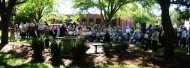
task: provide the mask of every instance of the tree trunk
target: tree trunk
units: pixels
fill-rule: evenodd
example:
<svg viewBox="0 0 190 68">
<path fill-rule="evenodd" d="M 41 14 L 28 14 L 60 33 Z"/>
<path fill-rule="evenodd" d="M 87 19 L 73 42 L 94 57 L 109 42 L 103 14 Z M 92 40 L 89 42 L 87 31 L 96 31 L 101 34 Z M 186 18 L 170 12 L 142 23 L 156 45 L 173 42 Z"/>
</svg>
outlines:
<svg viewBox="0 0 190 68">
<path fill-rule="evenodd" d="M 166 35 L 166 39 L 165 40 L 167 44 L 165 46 L 164 56 L 167 57 L 173 57 L 174 55 L 174 47 L 175 35 L 173 27 L 171 21 L 169 14 L 170 0 L 165 1 L 167 0 L 159 0 L 160 5 L 162 10 L 162 16 L 161 14 L 162 19 L 162 23 L 164 31 Z"/>
<path fill-rule="evenodd" d="M 2 25 L 1 23 L 2 27 L 2 31 L 1 44 L 0 49 L 2 49 L 8 42 L 8 27 L 9 21 L 5 20 L 2 20 Z"/>
<path fill-rule="evenodd" d="M 1 23 L 2 27 L 2 31 L 1 44 L 0 49 L 2 49 L 8 42 L 8 32 L 9 28 L 8 30 L 9 27 L 8 24 L 9 26 L 10 18 L 12 14 L 11 15 L 14 6 L 20 2 L 17 2 L 17 0 L 8 0 L 6 4 L 5 1 L 6 0 L 1 0 L 0 3 L 0 10 L 1 8 L 0 13 L 2 22 Z"/>
</svg>

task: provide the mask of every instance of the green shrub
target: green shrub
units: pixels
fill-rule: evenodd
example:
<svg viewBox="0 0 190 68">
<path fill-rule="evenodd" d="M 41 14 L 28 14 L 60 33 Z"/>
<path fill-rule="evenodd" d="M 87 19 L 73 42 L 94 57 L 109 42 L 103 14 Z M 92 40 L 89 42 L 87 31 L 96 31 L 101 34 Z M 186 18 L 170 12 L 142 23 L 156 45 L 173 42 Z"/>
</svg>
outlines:
<svg viewBox="0 0 190 68">
<path fill-rule="evenodd" d="M 52 58 L 51 59 L 53 65 L 56 64 L 60 64 L 61 62 L 61 47 L 60 47 L 63 43 L 62 44 L 61 40 L 53 40 L 51 43 L 50 47 L 51 51 Z"/>
<path fill-rule="evenodd" d="M 75 41 L 72 41 L 71 46 L 72 44 L 72 54 L 75 59 L 79 59 L 83 58 L 86 53 L 87 49 L 89 49 L 85 46 L 85 42 L 84 39 L 79 39 Z"/>
<path fill-rule="evenodd" d="M 45 47 L 49 47 L 50 40 L 51 39 L 47 37 L 45 40 Z"/>
<path fill-rule="evenodd" d="M 126 51 L 127 50 L 129 46 L 128 42 L 124 41 L 123 41 L 119 43 L 115 46 L 115 49 L 116 53 L 120 53 Z"/>
<path fill-rule="evenodd" d="M 122 43 L 120 43 L 116 45 L 115 48 L 115 52 L 117 53 L 121 53 L 122 51 L 122 47 L 124 47 L 120 44 Z"/>
<path fill-rule="evenodd" d="M 42 53 L 44 49 L 44 40 L 41 36 L 41 38 L 33 38 L 32 42 L 32 46 L 31 44 L 33 51 L 33 55 L 32 56 L 34 61 L 42 61 L 43 59 Z"/>
<path fill-rule="evenodd" d="M 108 43 L 104 43 L 103 48 L 103 49 L 106 55 L 107 53 L 108 55 L 110 48 L 111 50 L 110 44 Z"/>
<path fill-rule="evenodd" d="M 128 42 L 124 41 L 119 44 L 122 46 L 122 51 L 126 51 L 127 50 L 129 46 Z"/>
<path fill-rule="evenodd" d="M 60 40 L 53 40 L 50 46 L 52 57 L 53 58 L 59 58 L 60 56 L 60 49 L 61 51 L 60 47 L 62 44 Z"/>
</svg>

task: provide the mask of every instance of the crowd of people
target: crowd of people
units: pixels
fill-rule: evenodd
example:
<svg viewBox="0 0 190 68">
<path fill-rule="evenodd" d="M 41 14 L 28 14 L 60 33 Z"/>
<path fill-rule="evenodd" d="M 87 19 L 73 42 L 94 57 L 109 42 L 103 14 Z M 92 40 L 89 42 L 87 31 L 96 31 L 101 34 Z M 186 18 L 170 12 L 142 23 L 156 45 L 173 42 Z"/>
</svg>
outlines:
<svg viewBox="0 0 190 68">
<path fill-rule="evenodd" d="M 135 29 L 128 26 L 124 27 L 116 26 L 109 26 L 111 25 L 105 26 L 97 25 L 97 24 L 93 26 L 73 25 L 67 25 L 64 23 L 60 25 L 53 25 L 45 23 L 35 23 L 21 22 L 18 26 L 18 24 L 13 25 L 13 23 L 10 27 L 11 35 L 10 34 L 11 40 L 14 40 L 16 36 L 16 38 L 23 38 L 21 39 L 30 38 L 43 36 L 47 37 L 51 36 L 54 38 L 59 37 L 63 37 L 67 35 L 76 35 L 83 36 L 86 40 L 88 42 L 100 42 L 115 43 L 123 41 L 128 41 L 129 43 L 140 44 L 143 48 L 145 50 L 151 49 L 154 51 L 152 52 L 157 52 L 158 45 L 159 46 L 164 47 L 165 43 L 166 45 L 165 40 L 166 36 L 163 30 L 160 26 L 154 26 L 150 25 L 147 27 L 140 27 Z M 175 28 L 176 41 L 175 46 L 178 47 L 189 47 L 190 45 L 190 30 L 188 30 L 184 27 L 179 27 L 181 28 Z"/>
</svg>

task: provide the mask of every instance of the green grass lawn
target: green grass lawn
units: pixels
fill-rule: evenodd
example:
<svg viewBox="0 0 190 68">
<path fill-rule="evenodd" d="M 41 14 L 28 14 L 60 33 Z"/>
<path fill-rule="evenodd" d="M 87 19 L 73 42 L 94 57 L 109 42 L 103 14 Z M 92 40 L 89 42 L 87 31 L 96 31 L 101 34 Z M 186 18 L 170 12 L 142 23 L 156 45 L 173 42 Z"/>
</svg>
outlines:
<svg viewBox="0 0 190 68">
<path fill-rule="evenodd" d="M 29 38 L 24 39 L 16 38 L 14 42 L 18 42 L 31 43 L 33 41 L 31 40 L 33 39 Z M 10 43 L 10 36 L 8 39 Z M 1 41 L 1 35 L 0 37 L 0 43 Z"/>
<path fill-rule="evenodd" d="M 187 53 L 187 48 L 185 47 L 176 47 L 175 46 L 174 51 L 175 54 L 179 54 L 186 55 Z M 136 46 L 135 49 L 135 50 L 139 51 L 143 51 L 143 50 L 140 46 Z M 164 48 L 158 48 L 158 52 L 160 53 L 164 53 Z M 150 49 L 145 52 L 152 52 L 152 50 Z"/>
<path fill-rule="evenodd" d="M 6 68 L 4 67 L 13 68 L 54 68 L 54 66 L 50 65 L 52 64 L 44 63 L 37 63 L 27 62 L 26 60 L 19 58 L 15 58 L 10 55 L 11 54 L 0 53 L 0 68 Z M 142 68 L 140 66 L 134 65 L 108 65 L 104 66 L 93 66 L 93 68 Z M 55 67 L 61 68 L 85 68 L 87 67 L 70 66 L 69 66 L 59 65 L 61 66 L 57 66 Z M 90 68 L 88 66 L 87 68 Z"/>
<path fill-rule="evenodd" d="M 0 68 L 8 67 L 11 68 L 16 68 L 14 67 L 19 68 L 52 68 L 54 67 L 50 64 L 46 63 L 35 63 L 29 62 L 23 59 L 19 58 L 15 58 L 10 55 L 11 54 L 0 53 Z M 63 68 L 65 66 L 59 66 Z"/>
<path fill-rule="evenodd" d="M 24 39 L 16 39 L 15 42 L 19 42 L 30 43 L 32 42 L 32 39 L 31 38 L 28 38 Z"/>
<path fill-rule="evenodd" d="M 0 44 L 1 42 L 1 35 L 0 37 Z"/>
</svg>

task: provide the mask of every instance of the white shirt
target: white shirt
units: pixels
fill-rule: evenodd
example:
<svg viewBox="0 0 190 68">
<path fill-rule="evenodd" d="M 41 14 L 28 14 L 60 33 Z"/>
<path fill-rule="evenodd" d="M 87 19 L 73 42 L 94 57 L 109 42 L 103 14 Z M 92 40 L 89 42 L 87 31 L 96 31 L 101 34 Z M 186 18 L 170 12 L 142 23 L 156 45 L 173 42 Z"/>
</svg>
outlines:
<svg viewBox="0 0 190 68">
<path fill-rule="evenodd" d="M 126 33 L 130 33 L 130 28 L 127 28 L 126 31 Z"/>
<path fill-rule="evenodd" d="M 182 38 L 186 38 L 187 36 L 187 32 L 188 31 L 184 30 L 182 32 Z"/>
<path fill-rule="evenodd" d="M 44 30 L 44 25 L 40 24 L 39 26 L 38 24 L 38 30 Z"/>
</svg>

